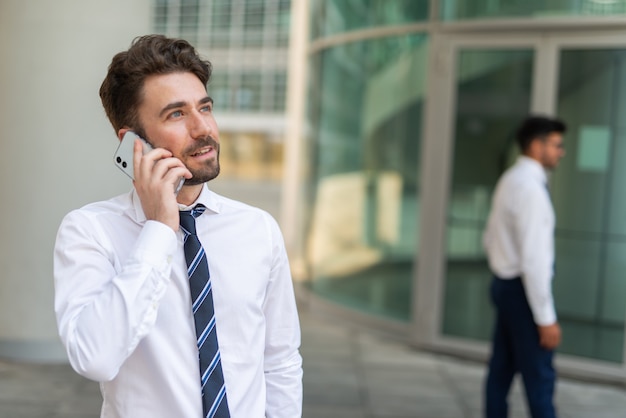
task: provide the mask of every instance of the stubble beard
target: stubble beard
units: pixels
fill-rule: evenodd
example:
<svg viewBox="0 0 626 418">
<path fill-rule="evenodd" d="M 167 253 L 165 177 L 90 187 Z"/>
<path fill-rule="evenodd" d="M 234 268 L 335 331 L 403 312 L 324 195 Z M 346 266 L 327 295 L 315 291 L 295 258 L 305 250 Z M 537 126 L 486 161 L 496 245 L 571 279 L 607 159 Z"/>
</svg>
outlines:
<svg viewBox="0 0 626 418">
<path fill-rule="evenodd" d="M 214 179 L 218 176 L 220 172 L 219 155 L 219 150 L 216 158 L 208 163 L 209 166 L 202 170 L 190 170 L 192 174 L 192 178 L 185 180 L 185 185 L 196 185 L 205 183 Z"/>
<path fill-rule="evenodd" d="M 216 152 L 216 156 L 215 159 L 210 160 L 200 169 L 195 169 L 193 170 L 188 167 L 192 174 L 192 178 L 185 181 L 185 185 L 196 185 L 205 183 L 216 178 L 220 172 L 220 162 L 219 164 L 220 148 L 219 144 L 213 137 L 209 137 L 197 141 L 194 146 L 189 148 L 184 151 L 183 155 L 192 155 L 200 149 L 208 146 L 212 146 Z"/>
</svg>

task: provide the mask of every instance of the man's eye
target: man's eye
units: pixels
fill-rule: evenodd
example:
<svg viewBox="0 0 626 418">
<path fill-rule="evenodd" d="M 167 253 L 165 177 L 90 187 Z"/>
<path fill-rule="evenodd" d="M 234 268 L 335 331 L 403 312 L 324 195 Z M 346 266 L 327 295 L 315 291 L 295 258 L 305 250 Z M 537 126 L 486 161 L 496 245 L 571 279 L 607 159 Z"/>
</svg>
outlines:
<svg viewBox="0 0 626 418">
<path fill-rule="evenodd" d="M 171 113 L 170 116 L 171 117 L 177 118 L 182 116 L 182 112 L 180 111 L 175 111 Z"/>
<path fill-rule="evenodd" d="M 205 106 L 201 108 L 201 112 L 211 112 L 212 108 L 212 106 L 208 105 L 206 106 Z"/>
</svg>

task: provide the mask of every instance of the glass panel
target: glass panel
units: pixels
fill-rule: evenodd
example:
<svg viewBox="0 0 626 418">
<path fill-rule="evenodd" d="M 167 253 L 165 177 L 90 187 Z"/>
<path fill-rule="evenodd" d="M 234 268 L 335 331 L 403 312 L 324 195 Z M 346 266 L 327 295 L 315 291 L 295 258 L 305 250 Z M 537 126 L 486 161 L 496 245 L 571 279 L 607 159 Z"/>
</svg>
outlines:
<svg viewBox="0 0 626 418">
<path fill-rule="evenodd" d="M 168 5 L 168 0 L 156 0 L 154 4 L 155 5 L 154 10 L 154 25 L 156 33 L 165 33 L 167 27 Z"/>
<path fill-rule="evenodd" d="M 244 4 L 244 24 L 243 28 L 244 44 L 246 46 L 259 46 L 263 44 L 264 38 L 263 30 L 265 17 L 264 2 L 266 0 L 246 0 Z"/>
<path fill-rule="evenodd" d="M 324 0 L 311 2 L 312 30 L 312 37 L 316 38 L 353 30 L 378 26 L 414 23 L 418 21 L 424 21 L 428 19 L 428 1 L 424 0 Z"/>
<path fill-rule="evenodd" d="M 307 208 L 311 206 L 312 214 L 302 218 L 311 219 L 307 234 L 307 261 L 313 278 L 312 287 L 315 292 L 349 306 L 379 315 L 408 321 L 410 317 L 412 274 L 417 242 L 419 151 L 420 147 L 427 47 L 426 36 L 411 35 L 358 42 L 329 49 L 313 57 L 309 117 L 311 141 Z"/>
<path fill-rule="evenodd" d="M 195 44 L 197 39 L 198 27 L 199 0 L 181 0 L 180 8 L 179 32 L 181 37 Z"/>
<path fill-rule="evenodd" d="M 456 109 L 452 184 L 449 199 L 447 226 L 447 270 L 445 287 L 443 321 L 443 334 L 474 339 L 489 339 L 491 334 L 492 310 L 488 295 L 488 289 L 491 278 L 482 245 L 482 234 L 490 206 L 490 196 L 496 181 L 512 160 L 516 152 L 513 134 L 516 127 L 529 110 L 530 104 L 531 79 L 534 62 L 532 50 L 466 50 L 459 53 L 456 80 L 457 109 Z"/>
<path fill-rule="evenodd" d="M 290 29 L 289 31 L 291 12 L 291 0 L 279 0 L 278 5 L 277 27 L 278 37 L 277 42 L 278 46 L 288 46 L 289 36 Z"/>
<path fill-rule="evenodd" d="M 242 74 L 241 83 L 235 94 L 235 110 L 248 110 L 258 111 L 260 108 L 261 75 L 260 73 L 251 73 L 247 72 Z"/>
<path fill-rule="evenodd" d="M 281 112 L 285 111 L 286 103 L 287 76 L 285 72 L 279 72 L 274 75 L 274 84 L 273 88 L 274 92 L 273 99 L 269 111 L 277 112 Z"/>
<path fill-rule="evenodd" d="M 229 77 L 228 73 L 214 71 L 211 75 L 208 86 L 208 90 L 209 96 L 214 100 L 214 109 L 222 112 L 232 110 L 231 97 L 231 90 L 229 86 Z"/>
<path fill-rule="evenodd" d="M 626 291 L 626 194 L 622 180 L 626 175 L 626 124 L 622 116 L 626 109 L 626 50 L 584 50 L 568 49 L 561 52 L 558 94 L 558 115 L 569 124 L 566 139 L 567 154 L 552 177 L 552 192 L 557 218 L 557 271 L 554 283 L 556 305 L 563 330 L 563 343 L 560 352 L 616 362 L 622 362 Z"/>
<path fill-rule="evenodd" d="M 232 9 L 231 0 L 213 0 L 212 5 L 208 40 L 211 46 L 216 47 L 228 47 L 230 43 L 230 30 L 232 22 Z"/>
<path fill-rule="evenodd" d="M 212 0 L 211 23 L 212 28 L 228 29 L 231 25 L 231 9 L 232 7 L 231 0 Z"/>
<path fill-rule="evenodd" d="M 617 15 L 626 13 L 626 0 L 620 0 L 501 0 L 442 0 L 441 13 L 443 20 L 502 17 L 529 17 L 578 16 L 601 15 Z"/>
<path fill-rule="evenodd" d="M 264 17 L 264 0 L 246 0 L 244 4 L 244 26 L 247 28 L 251 28 L 260 29 L 263 27 Z"/>
</svg>

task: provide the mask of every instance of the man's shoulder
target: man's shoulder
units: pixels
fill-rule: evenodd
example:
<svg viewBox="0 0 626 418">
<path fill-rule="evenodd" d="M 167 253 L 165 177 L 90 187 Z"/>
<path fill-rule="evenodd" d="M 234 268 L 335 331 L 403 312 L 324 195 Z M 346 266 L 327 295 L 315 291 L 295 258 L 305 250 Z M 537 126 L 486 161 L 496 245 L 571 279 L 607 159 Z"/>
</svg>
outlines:
<svg viewBox="0 0 626 418">
<path fill-rule="evenodd" d="M 220 211 L 224 213 L 237 214 L 243 216 L 267 216 L 271 217 L 268 212 L 260 208 L 244 202 L 243 201 L 237 200 L 221 195 L 214 193 L 218 202 L 220 206 Z"/>
<path fill-rule="evenodd" d="M 220 209 L 219 211 L 220 215 L 229 217 L 234 222 L 239 225 L 246 225 L 252 229 L 261 228 L 266 231 L 273 231 L 271 234 L 280 233 L 280 228 L 276 219 L 267 211 L 263 209 L 238 200 L 215 194 Z"/>
<path fill-rule="evenodd" d="M 526 160 L 519 160 L 505 171 L 500 180 L 502 182 L 509 183 L 519 187 L 525 187 L 533 189 L 539 187 L 540 189 L 544 187 L 542 181 L 541 175 L 537 168 L 530 163 Z"/>
<path fill-rule="evenodd" d="M 546 186 L 536 179 L 532 177 L 528 177 L 523 171 L 511 166 L 511 168 L 505 172 L 498 182 L 495 190 L 496 200 L 499 204 L 503 204 L 515 210 L 533 202 L 541 201 L 546 195 Z"/>
<path fill-rule="evenodd" d="M 92 202 L 71 211 L 65 216 L 65 220 L 78 219 L 88 219 L 93 221 L 103 216 L 121 217 L 126 216 L 133 207 L 132 193 L 125 193 L 106 200 Z"/>
<path fill-rule="evenodd" d="M 94 212 L 115 212 L 119 213 L 120 211 L 133 206 L 132 191 L 127 193 L 121 194 L 104 200 L 91 202 L 77 209 L 77 211 Z"/>
</svg>

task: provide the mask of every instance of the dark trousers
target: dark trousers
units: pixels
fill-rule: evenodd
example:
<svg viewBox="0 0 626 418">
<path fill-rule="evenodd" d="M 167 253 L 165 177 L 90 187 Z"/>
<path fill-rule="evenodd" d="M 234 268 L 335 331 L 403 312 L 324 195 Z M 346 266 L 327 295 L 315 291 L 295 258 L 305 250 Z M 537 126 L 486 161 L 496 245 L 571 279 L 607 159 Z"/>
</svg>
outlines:
<svg viewBox="0 0 626 418">
<path fill-rule="evenodd" d="M 508 416 L 508 405 L 507 398 L 515 374 L 519 372 L 522 377 L 529 409 L 532 418 L 556 418 L 553 402 L 556 374 L 552 364 L 554 350 L 546 350 L 539 345 L 539 334 L 526 298 L 521 278 L 506 280 L 494 278 L 491 287 L 491 297 L 496 309 L 496 320 L 493 339 L 492 356 L 489 363 L 489 369 L 486 384 L 486 418 L 504 418 Z"/>
</svg>

